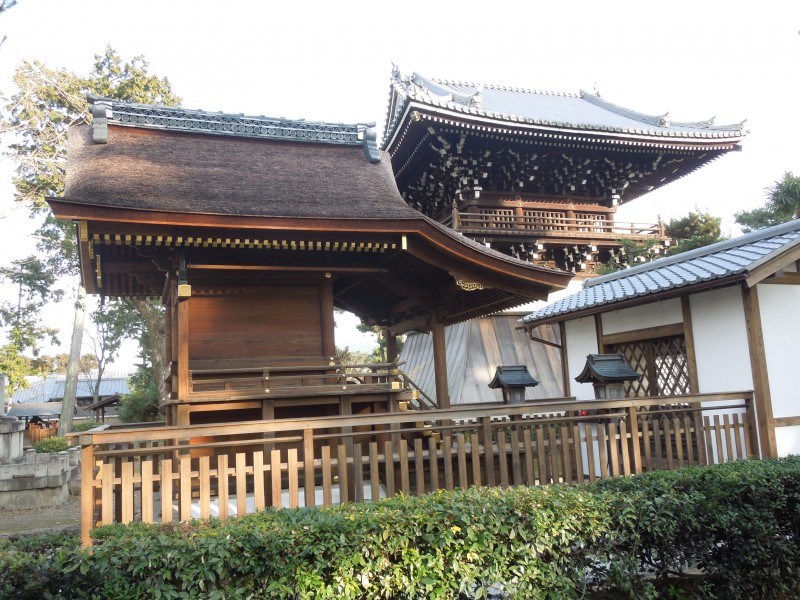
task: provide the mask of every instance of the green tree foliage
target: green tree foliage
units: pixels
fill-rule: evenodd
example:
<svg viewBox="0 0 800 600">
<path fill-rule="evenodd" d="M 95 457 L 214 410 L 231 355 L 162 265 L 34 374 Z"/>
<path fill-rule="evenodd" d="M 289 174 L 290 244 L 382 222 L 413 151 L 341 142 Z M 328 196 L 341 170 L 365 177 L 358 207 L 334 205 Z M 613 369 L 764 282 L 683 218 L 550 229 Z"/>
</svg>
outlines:
<svg viewBox="0 0 800 600">
<path fill-rule="evenodd" d="M 765 189 L 766 195 L 766 200 L 763 206 L 752 210 L 735 213 L 735 219 L 745 233 L 779 224 L 794 219 L 800 218 L 800 177 L 795 176 L 792 172 L 785 172 L 783 178 L 777 181 Z"/>
<path fill-rule="evenodd" d="M 693 211 L 684 217 L 670 220 L 665 229 L 666 234 L 676 242 L 668 249 L 666 255 L 673 255 L 709 245 L 727 239 L 727 236 L 722 236 L 721 225 L 721 219 L 706 212 Z"/>
<path fill-rule="evenodd" d="M 0 281 L 12 285 L 17 291 L 16 301 L 7 301 L 0 304 L 0 324 L 3 328 L 7 342 L 0 351 L 0 372 L 7 374 L 10 393 L 25 386 L 25 376 L 32 373 L 30 360 L 22 356 L 27 352 L 36 357 L 39 353 L 40 344 L 47 339 L 53 343 L 57 343 L 56 330 L 43 325 L 41 321 L 41 310 L 47 302 L 60 300 L 63 295 L 63 290 L 55 289 L 56 277 L 41 260 L 33 255 L 23 259 L 13 261 L 9 267 L 0 268 Z"/>
<path fill-rule="evenodd" d="M 67 143 L 67 131 L 70 126 L 90 122 L 87 94 L 134 102 L 177 106 L 181 99 L 174 95 L 168 80 L 148 73 L 148 62 L 140 55 L 126 62 L 109 46 L 103 54 L 95 56 L 94 68 L 86 77 L 61 69 L 53 69 L 37 61 L 24 61 L 16 68 L 13 78 L 17 93 L 0 98 L 0 136 L 9 145 L 10 155 L 17 163 L 16 175 L 13 181 L 16 188 L 16 200 L 26 206 L 40 221 L 38 249 L 47 268 L 55 275 L 77 275 L 79 263 L 74 225 L 54 219 L 45 198 L 63 195 L 64 190 Z M 151 326 L 153 310 L 143 302 L 142 308 L 147 314 L 141 316 L 146 328 Z M 152 357 L 150 362 L 161 369 L 165 364 L 165 357 Z M 147 350 L 164 353 L 163 345 L 153 344 Z M 76 318 L 82 310 L 79 301 L 76 305 Z M 155 373 L 154 377 L 163 379 L 163 371 Z M 75 335 L 81 335 L 82 327 L 77 327 Z M 155 327 L 163 333 L 163 325 Z"/>
<path fill-rule="evenodd" d="M 370 359 L 368 362 L 383 363 L 387 363 L 387 342 L 385 332 L 385 328 L 377 325 L 368 325 L 361 323 L 356 327 L 359 332 L 374 335 L 376 340 L 376 346 L 369 355 Z M 398 356 L 402 350 L 405 340 L 405 336 L 397 336 L 396 341 L 397 347 Z"/>
<path fill-rule="evenodd" d="M 670 220 L 665 226 L 665 233 L 675 242 L 662 253 L 660 246 L 657 242 L 649 242 L 626 240 L 621 240 L 622 248 L 605 264 L 599 265 L 595 270 L 597 274 L 602 275 L 654 260 L 663 255 L 673 255 L 709 245 L 727 239 L 721 232 L 721 219 L 706 212 L 697 211 L 691 212 L 684 217 Z"/>
</svg>

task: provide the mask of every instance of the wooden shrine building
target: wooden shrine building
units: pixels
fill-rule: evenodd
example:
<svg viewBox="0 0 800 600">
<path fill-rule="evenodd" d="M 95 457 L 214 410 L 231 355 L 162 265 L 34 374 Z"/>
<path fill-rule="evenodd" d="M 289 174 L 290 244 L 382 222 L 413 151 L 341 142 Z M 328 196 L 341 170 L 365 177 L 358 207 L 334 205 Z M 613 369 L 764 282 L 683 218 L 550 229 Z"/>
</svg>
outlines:
<svg viewBox="0 0 800 600">
<path fill-rule="evenodd" d="M 650 241 L 662 246 L 668 243 L 662 223 L 620 223 L 613 219 L 618 206 L 688 174 L 728 152 L 740 149 L 744 125 L 714 125 L 713 119 L 691 123 L 672 121 L 668 115 L 651 116 L 612 104 L 595 93 L 556 93 L 431 79 L 415 73 L 406 77 L 396 67 L 393 72 L 383 145 L 390 155 L 400 193 L 409 205 L 436 220 L 503 253 L 533 262 L 591 276 L 596 264 L 611 260 L 626 261 L 620 254 L 621 240 Z"/>
<path fill-rule="evenodd" d="M 368 323 L 381 325 L 389 332 L 390 363 L 397 358 L 391 347 L 394 336 L 412 330 L 433 332 L 438 404 L 448 406 L 443 327 L 538 299 L 566 286 L 571 274 L 515 259 L 457 233 L 409 206 L 399 195 L 389 157 L 376 148 L 374 131 L 367 126 L 294 121 L 95 100 L 92 124 L 71 129 L 65 197 L 49 199 L 56 217 L 77 222 L 83 284 L 89 293 L 116 296 L 160 297 L 166 308 L 166 344 L 171 376 L 165 401 L 167 424 L 181 425 L 392 410 L 399 395 L 410 393 L 395 366 L 355 380 L 334 364 L 334 307 L 350 311 Z"/>
</svg>

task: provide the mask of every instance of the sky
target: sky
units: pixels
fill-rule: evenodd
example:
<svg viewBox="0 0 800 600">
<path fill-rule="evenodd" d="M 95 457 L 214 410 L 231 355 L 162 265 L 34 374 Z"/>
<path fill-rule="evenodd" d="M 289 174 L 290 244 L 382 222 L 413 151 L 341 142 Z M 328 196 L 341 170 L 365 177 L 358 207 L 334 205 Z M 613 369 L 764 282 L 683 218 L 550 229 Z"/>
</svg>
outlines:
<svg viewBox="0 0 800 600">
<path fill-rule="evenodd" d="M 154 74 L 167 77 L 186 108 L 344 123 L 377 123 L 379 135 L 386 112 L 392 63 L 406 73 L 416 72 L 434 78 L 562 92 L 597 91 L 608 101 L 656 116 L 668 112 L 672 121 L 697 121 L 715 117 L 717 125 L 747 121 L 742 153 L 730 153 L 695 173 L 620 208 L 616 220 L 643 222 L 680 217 L 697 208 L 721 217 L 725 234 L 738 235 L 733 213 L 762 205 L 765 188 L 789 171 L 800 174 L 798 99 L 800 95 L 800 2 L 766 0 L 741 4 L 715 0 L 662 2 L 574 0 L 570 2 L 448 1 L 359 2 L 154 0 L 132 2 L 68 0 L 18 0 L 17 5 L 0 16 L 0 36 L 8 36 L 0 51 L 0 92 L 7 96 L 15 92 L 10 76 L 21 60 L 40 60 L 48 66 L 87 75 L 97 54 L 110 45 L 125 59 L 144 54 Z M 35 229 L 23 209 L 15 208 L 9 160 L 0 158 L 0 265 L 31 253 L 36 240 L 25 235 Z M 366 350 L 373 342 L 354 333 L 349 320 L 337 326 L 337 345 Z M 68 351 L 71 314 L 68 305 L 49 309 L 46 316 L 62 329 L 62 351 Z"/>
</svg>

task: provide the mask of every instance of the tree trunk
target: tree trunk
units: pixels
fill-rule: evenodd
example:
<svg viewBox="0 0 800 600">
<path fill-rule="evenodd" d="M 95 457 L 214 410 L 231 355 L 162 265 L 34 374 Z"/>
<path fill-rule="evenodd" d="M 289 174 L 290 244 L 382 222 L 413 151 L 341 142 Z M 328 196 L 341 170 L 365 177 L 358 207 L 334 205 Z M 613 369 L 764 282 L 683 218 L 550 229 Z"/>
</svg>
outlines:
<svg viewBox="0 0 800 600">
<path fill-rule="evenodd" d="M 166 386 L 167 364 L 165 336 L 165 321 L 163 308 L 146 299 L 133 297 L 127 299 L 130 305 L 140 316 L 146 330 L 145 340 L 147 345 L 145 349 L 153 367 L 153 375 L 154 383 L 158 392 L 160 406 L 163 406 L 166 399 Z"/>
<path fill-rule="evenodd" d="M 68 360 L 63 400 L 58 432 L 59 437 L 72 432 L 73 426 L 73 416 L 75 412 L 79 365 L 80 361 L 84 323 L 84 316 L 86 292 L 83 285 L 79 283 L 77 298 L 75 305 L 75 311 L 69 361 Z"/>
</svg>

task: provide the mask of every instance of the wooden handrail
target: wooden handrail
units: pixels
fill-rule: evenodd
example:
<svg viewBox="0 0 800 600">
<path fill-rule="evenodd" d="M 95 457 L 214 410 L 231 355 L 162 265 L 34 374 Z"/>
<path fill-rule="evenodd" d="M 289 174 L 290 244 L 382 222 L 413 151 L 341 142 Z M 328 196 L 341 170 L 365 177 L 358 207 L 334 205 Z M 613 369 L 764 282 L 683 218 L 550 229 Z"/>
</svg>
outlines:
<svg viewBox="0 0 800 600">
<path fill-rule="evenodd" d="M 663 237 L 663 227 L 658 223 L 647 223 L 608 221 L 599 215 L 597 219 L 578 218 L 562 216 L 547 217 L 497 214 L 458 213 L 459 230 L 463 230 L 475 228 L 484 230 L 488 228 L 503 231 L 504 229 L 548 232 L 553 233 L 559 232 L 566 233 L 590 233 L 605 236 L 632 235 L 641 235 Z"/>
</svg>

